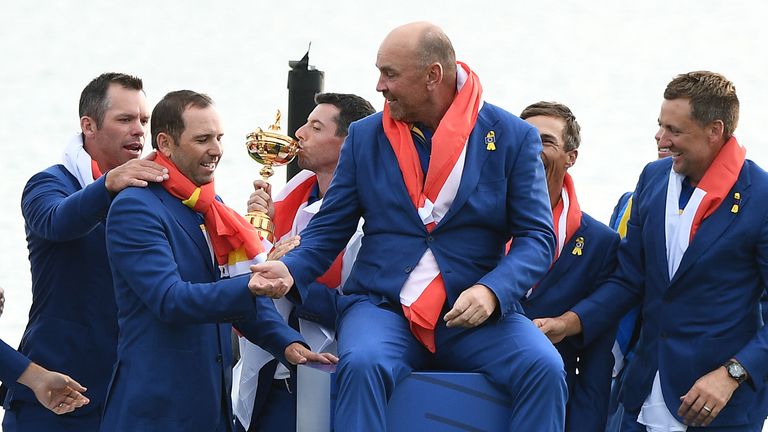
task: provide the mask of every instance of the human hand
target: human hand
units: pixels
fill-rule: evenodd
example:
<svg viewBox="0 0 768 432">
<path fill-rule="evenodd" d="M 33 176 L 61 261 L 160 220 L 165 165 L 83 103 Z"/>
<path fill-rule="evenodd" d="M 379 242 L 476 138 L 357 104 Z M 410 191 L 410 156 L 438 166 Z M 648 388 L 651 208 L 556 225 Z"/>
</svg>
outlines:
<svg viewBox="0 0 768 432">
<path fill-rule="evenodd" d="M 247 212 L 262 212 L 266 214 L 272 219 L 274 216 L 274 203 L 271 197 L 271 185 L 260 179 L 258 179 L 253 182 L 254 192 L 249 196 Z"/>
<path fill-rule="evenodd" d="M 302 344 L 297 342 L 294 342 L 287 346 L 284 352 L 286 358 L 290 363 L 295 365 L 310 362 L 317 362 L 325 364 L 335 364 L 339 361 L 337 357 L 330 353 L 316 353 L 310 350 Z"/>
<path fill-rule="evenodd" d="M 290 289 L 293 285 L 294 281 L 286 265 L 280 261 L 267 261 L 267 262 L 251 265 L 250 268 L 252 275 L 248 285 L 249 289 L 253 295 L 264 295 L 273 298 L 280 298 L 287 294 Z"/>
<path fill-rule="evenodd" d="M 133 159 L 107 172 L 105 179 L 105 186 L 110 193 L 115 194 L 130 186 L 137 187 L 146 187 L 151 182 L 161 182 L 169 178 L 168 169 L 149 159 Z M 153 159 L 155 155 L 153 154 L 149 156 Z"/>
<path fill-rule="evenodd" d="M 447 312 L 443 318 L 447 327 L 462 327 L 471 328 L 479 325 L 486 321 L 498 306 L 498 302 L 494 293 L 487 286 L 476 284 L 462 292 L 457 299 L 451 310 Z"/>
<path fill-rule="evenodd" d="M 562 316 L 551 318 L 542 318 L 534 319 L 533 322 L 548 338 L 553 344 L 555 344 L 563 340 L 565 337 L 581 333 L 582 329 L 580 320 L 576 314 L 571 311 L 566 311 Z"/>
<path fill-rule="evenodd" d="M 277 260 L 293 249 L 300 245 L 300 236 L 297 235 L 289 238 L 285 238 L 281 240 L 274 244 L 273 248 L 268 255 L 267 260 Z"/>
<path fill-rule="evenodd" d="M 678 410 L 678 415 L 683 418 L 684 423 L 694 426 L 706 426 L 717 417 L 728 402 L 739 384 L 729 376 L 725 367 L 722 366 L 698 379 L 687 393 L 680 397 L 681 404 Z"/>
<path fill-rule="evenodd" d="M 89 399 L 81 394 L 87 389 L 68 376 L 55 372 L 49 371 L 35 363 L 31 363 L 19 378 L 18 382 L 30 388 L 34 393 L 39 402 L 48 409 L 57 414 L 64 414 L 89 403 Z"/>
</svg>

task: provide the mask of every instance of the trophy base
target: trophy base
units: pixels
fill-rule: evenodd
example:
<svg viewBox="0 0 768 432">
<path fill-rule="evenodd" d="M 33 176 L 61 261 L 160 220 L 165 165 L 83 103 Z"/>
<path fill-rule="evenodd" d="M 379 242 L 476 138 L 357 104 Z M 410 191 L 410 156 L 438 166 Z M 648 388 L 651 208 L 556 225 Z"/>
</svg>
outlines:
<svg viewBox="0 0 768 432">
<path fill-rule="evenodd" d="M 245 219 L 257 230 L 261 237 L 266 239 L 272 243 L 274 243 L 274 223 L 270 219 L 268 215 L 262 212 L 249 212 L 245 215 Z"/>
</svg>

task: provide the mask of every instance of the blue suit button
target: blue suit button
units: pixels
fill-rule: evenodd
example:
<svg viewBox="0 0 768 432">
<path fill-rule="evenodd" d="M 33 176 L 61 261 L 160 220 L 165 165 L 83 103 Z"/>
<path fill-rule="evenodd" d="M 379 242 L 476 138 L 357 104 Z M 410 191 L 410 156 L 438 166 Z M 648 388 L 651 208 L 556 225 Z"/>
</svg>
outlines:
<svg viewBox="0 0 768 432">
<path fill-rule="evenodd" d="M 222 363 L 223 359 L 223 358 L 222 354 L 217 354 L 216 358 L 216 362 L 218 363 Z"/>
<path fill-rule="evenodd" d="M 668 335 L 667 336 L 667 332 L 661 332 L 660 335 L 660 339 L 665 340 L 666 340 Z"/>
<path fill-rule="evenodd" d="M 411 266 L 407 266 L 405 269 L 405 273 L 410 273 L 413 269 L 413 267 Z"/>
<path fill-rule="evenodd" d="M 430 243 L 434 241 L 434 237 L 432 236 L 428 236 L 426 239 L 427 242 Z"/>
</svg>

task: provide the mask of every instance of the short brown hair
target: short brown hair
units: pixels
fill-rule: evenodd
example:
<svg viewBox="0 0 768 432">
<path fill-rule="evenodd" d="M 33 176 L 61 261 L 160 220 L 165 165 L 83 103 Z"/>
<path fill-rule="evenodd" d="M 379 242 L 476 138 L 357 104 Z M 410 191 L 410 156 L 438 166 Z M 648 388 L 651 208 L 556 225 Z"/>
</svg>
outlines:
<svg viewBox="0 0 768 432">
<path fill-rule="evenodd" d="M 578 148 L 580 144 L 580 126 L 576 120 L 576 117 L 568 107 L 562 104 L 555 102 L 541 101 L 530 105 L 524 109 L 519 118 L 524 120 L 531 117 L 538 116 L 544 116 L 557 118 L 561 119 L 566 123 L 563 131 L 564 151 L 570 151 Z"/>
<path fill-rule="evenodd" d="M 131 90 L 143 91 L 143 83 L 140 78 L 122 73 L 109 72 L 102 74 L 91 81 L 82 91 L 79 102 L 79 118 L 86 116 L 91 117 L 95 121 L 97 130 L 102 125 L 106 111 L 109 109 L 110 103 L 107 93 L 110 85 L 115 84 Z"/>
<path fill-rule="evenodd" d="M 189 90 L 178 90 L 167 94 L 160 100 L 152 111 L 151 120 L 152 148 L 157 150 L 157 137 L 159 133 L 165 133 L 171 136 L 177 145 L 185 127 L 182 115 L 184 111 L 190 107 L 205 108 L 213 104 L 212 99 L 207 95 Z"/>
<path fill-rule="evenodd" d="M 722 75 L 708 71 L 695 71 L 676 76 L 667 86 L 664 92 L 664 98 L 668 100 L 679 99 L 688 99 L 691 106 L 691 117 L 702 126 L 709 124 L 720 119 L 724 125 L 724 139 L 729 139 L 733 134 L 738 124 L 739 110 L 739 102 L 734 84 Z"/>
</svg>

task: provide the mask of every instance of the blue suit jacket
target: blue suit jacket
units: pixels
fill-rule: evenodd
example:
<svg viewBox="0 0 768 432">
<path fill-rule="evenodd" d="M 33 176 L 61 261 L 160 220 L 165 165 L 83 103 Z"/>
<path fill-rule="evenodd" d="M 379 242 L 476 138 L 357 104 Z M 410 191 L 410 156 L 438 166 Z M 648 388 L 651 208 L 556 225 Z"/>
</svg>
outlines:
<svg viewBox="0 0 768 432">
<path fill-rule="evenodd" d="M 768 174 L 751 161 L 746 161 L 734 186 L 718 209 L 702 223 L 687 250 L 674 277 L 670 280 L 667 269 L 664 214 L 667 186 L 672 160 L 670 158 L 650 163 L 643 171 L 636 189 L 626 237 L 620 245 L 618 270 L 594 295 L 572 309 L 581 319 L 586 340 L 592 339 L 614 323 L 635 303 L 642 302 L 642 329 L 633 360 L 626 369 L 621 400 L 629 410 L 638 410 L 650 392 L 655 373 L 659 370 L 662 389 L 667 407 L 675 416 L 680 404 L 679 397 L 685 394 L 698 378 L 716 369 L 732 357 L 737 358 L 748 371 L 751 380 L 740 385 L 724 409 L 710 425 L 717 426 L 736 425 L 761 421 L 768 413 L 768 400 L 765 383 L 768 378 L 768 328 L 762 326 L 759 301 L 765 289 L 768 270 L 768 201 L 764 199 L 768 184 Z M 740 201 L 734 198 L 734 192 L 740 193 Z M 731 212 L 736 203 L 739 211 Z"/>
<path fill-rule="evenodd" d="M 231 385 L 231 321 L 250 340 L 284 361 L 283 349 L 292 342 L 302 340 L 300 335 L 285 324 L 270 299 L 262 297 L 253 298 L 247 287 L 248 275 L 219 280 L 219 268 L 214 265 L 211 253 L 200 227 L 203 218 L 171 195 L 160 185 L 154 184 L 145 189 L 129 188 L 119 194 L 110 209 L 107 226 L 107 250 L 113 267 L 120 331 L 117 360 L 102 423 L 103 431 L 156 430 L 213 431 L 223 419 L 231 423 L 230 389 Z"/>
<path fill-rule="evenodd" d="M 301 291 L 327 268 L 355 231 L 360 217 L 365 219 L 362 244 L 343 292 L 368 294 L 374 304 L 387 303 L 398 306 L 400 289 L 428 247 L 433 252 L 445 281 L 448 305 L 452 305 L 460 293 L 477 282 L 489 287 L 499 300 L 501 316 L 514 311 L 523 312 L 518 302 L 527 290 L 545 274 L 552 259 L 555 244 L 543 166 L 539 158 L 541 147 L 538 131 L 529 124 L 491 104 L 485 103 L 469 138 L 463 174 L 453 205 L 431 234 L 427 231 L 409 197 L 394 152 L 383 131 L 381 112 L 352 124 L 342 149 L 335 175 L 320 210 L 302 233 L 302 244 L 283 258 Z M 492 130 L 495 134 L 495 150 L 488 150 L 485 139 Z M 505 256 L 505 244 L 514 235 L 514 241 L 509 254 Z"/>
<path fill-rule="evenodd" d="M 619 238 L 618 234 L 583 212 L 581 225 L 565 245 L 562 252 L 547 274 L 522 304 L 526 315 L 531 319 L 561 315 L 594 291 L 596 287 L 608 277 L 615 267 Z M 585 347 L 575 338 L 568 338 L 555 345 L 564 360 L 569 393 L 566 418 L 566 431 L 601 431 L 605 429 L 614 358 L 611 351 L 615 335 L 613 331 L 604 333 Z M 574 254 L 578 238 L 584 239 L 580 255 Z"/>
<path fill-rule="evenodd" d="M 75 417 L 98 413 L 102 408 L 107 386 L 115 358 L 118 331 L 114 293 L 105 247 L 105 218 L 112 199 L 104 186 L 104 176 L 83 189 L 72 175 L 61 165 L 55 165 L 33 176 L 24 188 L 21 205 L 25 223 L 32 277 L 32 303 L 28 323 L 18 350 L 43 367 L 69 375 L 88 388 L 90 404 L 65 415 Z M 10 389 L 5 400 L 6 410 L 19 402 L 38 404 L 34 394 L 26 387 L 18 386 Z"/>
<path fill-rule="evenodd" d="M 30 360 L 18 352 L 1 340 L 0 341 L 0 381 L 1 381 L 10 387 L 15 385 L 16 381 L 30 364 Z"/>
</svg>

